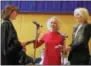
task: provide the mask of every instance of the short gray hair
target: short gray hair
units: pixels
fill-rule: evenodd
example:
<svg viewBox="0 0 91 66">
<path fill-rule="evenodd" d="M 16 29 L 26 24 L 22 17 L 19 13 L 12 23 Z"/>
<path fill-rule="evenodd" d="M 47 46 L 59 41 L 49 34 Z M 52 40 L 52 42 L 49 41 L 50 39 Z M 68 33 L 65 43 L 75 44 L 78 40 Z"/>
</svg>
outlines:
<svg viewBox="0 0 91 66">
<path fill-rule="evenodd" d="M 74 11 L 74 17 L 77 13 L 78 14 L 85 18 L 85 20 L 88 20 L 89 14 L 88 10 L 85 8 L 76 8 Z"/>
</svg>

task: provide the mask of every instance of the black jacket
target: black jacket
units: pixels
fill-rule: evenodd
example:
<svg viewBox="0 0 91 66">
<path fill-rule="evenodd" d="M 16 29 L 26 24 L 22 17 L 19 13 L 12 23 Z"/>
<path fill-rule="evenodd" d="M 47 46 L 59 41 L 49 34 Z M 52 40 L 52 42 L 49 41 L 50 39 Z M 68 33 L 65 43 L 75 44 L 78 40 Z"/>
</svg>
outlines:
<svg viewBox="0 0 91 66">
<path fill-rule="evenodd" d="M 88 43 L 91 36 L 91 24 L 88 24 L 87 21 L 81 29 L 80 29 L 78 33 L 80 34 L 77 34 L 77 38 L 74 38 L 74 34 L 76 31 L 78 27 L 78 24 L 74 29 L 73 35 L 72 44 L 70 45 L 72 48 L 72 50 L 70 51 L 68 59 L 69 61 L 73 59 L 73 60 L 77 60 L 81 61 L 79 60 L 83 61 L 87 59 L 89 59 L 90 55 L 89 57 L 89 52 Z M 79 38 L 80 38 L 80 39 L 79 40 Z"/>
</svg>

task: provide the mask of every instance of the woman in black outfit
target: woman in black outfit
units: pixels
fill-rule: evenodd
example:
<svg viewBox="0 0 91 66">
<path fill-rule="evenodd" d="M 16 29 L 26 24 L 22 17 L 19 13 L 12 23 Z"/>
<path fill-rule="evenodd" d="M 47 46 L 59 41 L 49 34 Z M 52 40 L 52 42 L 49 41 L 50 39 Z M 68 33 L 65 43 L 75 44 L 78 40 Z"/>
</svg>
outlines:
<svg viewBox="0 0 91 66">
<path fill-rule="evenodd" d="M 3 21 L 1 25 L 1 65 L 19 65 L 20 54 L 19 54 L 20 52 L 23 48 L 22 44 L 23 45 L 27 42 L 20 43 L 20 41 L 18 39 L 16 31 L 12 23 L 12 22 L 16 17 L 18 14 L 18 9 L 16 7 L 12 6 L 8 6 L 2 11 L 1 15 L 2 13 L 2 19 Z"/>
</svg>

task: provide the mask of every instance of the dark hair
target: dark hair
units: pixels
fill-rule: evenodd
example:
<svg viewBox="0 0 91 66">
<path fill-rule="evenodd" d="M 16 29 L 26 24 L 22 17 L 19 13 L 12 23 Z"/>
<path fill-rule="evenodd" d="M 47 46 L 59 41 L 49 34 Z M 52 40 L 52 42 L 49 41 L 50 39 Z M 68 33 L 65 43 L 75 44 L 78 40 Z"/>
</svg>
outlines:
<svg viewBox="0 0 91 66">
<path fill-rule="evenodd" d="M 1 18 L 4 19 L 9 19 L 10 16 L 13 11 L 19 12 L 18 8 L 17 8 L 14 6 L 9 5 L 5 7 L 6 8 L 2 10 L 1 14 Z"/>
</svg>

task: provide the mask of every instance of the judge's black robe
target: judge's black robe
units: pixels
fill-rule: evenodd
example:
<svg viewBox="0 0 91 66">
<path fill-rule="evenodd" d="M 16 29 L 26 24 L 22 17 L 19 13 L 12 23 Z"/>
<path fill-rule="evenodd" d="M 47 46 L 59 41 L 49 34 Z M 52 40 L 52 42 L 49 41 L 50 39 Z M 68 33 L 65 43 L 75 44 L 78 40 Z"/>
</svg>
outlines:
<svg viewBox="0 0 91 66">
<path fill-rule="evenodd" d="M 1 65 L 19 65 L 19 62 L 18 62 L 20 58 L 20 55 L 19 54 L 22 49 L 22 46 L 21 46 L 19 41 L 18 40 L 17 34 L 15 29 L 14 28 L 14 27 L 12 23 L 9 19 L 7 19 L 3 20 L 3 23 L 1 25 Z"/>
</svg>

